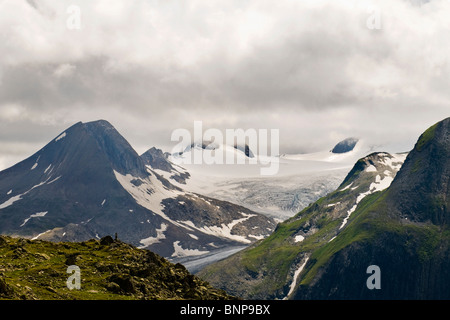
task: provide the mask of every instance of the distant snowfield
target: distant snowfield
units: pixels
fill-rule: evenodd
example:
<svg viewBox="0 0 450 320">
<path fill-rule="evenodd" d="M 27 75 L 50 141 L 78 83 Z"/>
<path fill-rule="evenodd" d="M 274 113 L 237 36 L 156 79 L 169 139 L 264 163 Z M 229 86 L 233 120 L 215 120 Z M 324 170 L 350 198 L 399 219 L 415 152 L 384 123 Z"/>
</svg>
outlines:
<svg viewBox="0 0 450 320">
<path fill-rule="evenodd" d="M 151 245 L 157 243 L 161 240 L 166 238 L 164 234 L 164 233 L 167 229 L 168 225 L 164 223 L 162 223 L 159 229 L 156 229 L 157 234 L 156 237 L 149 237 L 141 240 L 140 243 L 143 245 L 141 246 L 137 247 L 141 249 L 146 248 Z"/>
<path fill-rule="evenodd" d="M 337 188 L 358 159 L 367 155 L 373 151 L 358 144 L 353 151 L 341 154 L 334 154 L 328 151 L 307 154 L 283 155 L 276 157 L 279 167 L 278 172 L 274 175 L 261 175 L 260 167 L 269 167 L 270 157 L 261 157 L 255 156 L 257 164 L 246 163 L 242 164 L 184 164 L 177 162 L 180 166 L 190 173 L 191 177 L 186 180 L 186 184 L 179 184 L 171 180 L 172 183 L 186 190 L 237 204 L 281 221 L 291 217 L 316 200 Z M 157 171 L 168 179 L 171 174 L 161 171 Z M 193 157 L 187 153 L 185 157 Z M 231 151 L 236 153 L 236 149 Z M 173 161 L 174 157 L 169 158 Z"/>
</svg>

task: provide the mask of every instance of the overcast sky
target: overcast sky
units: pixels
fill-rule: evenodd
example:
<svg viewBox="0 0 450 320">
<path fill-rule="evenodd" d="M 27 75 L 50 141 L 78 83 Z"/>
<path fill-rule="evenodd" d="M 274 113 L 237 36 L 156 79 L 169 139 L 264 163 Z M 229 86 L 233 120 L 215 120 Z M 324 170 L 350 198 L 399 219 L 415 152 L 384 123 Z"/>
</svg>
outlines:
<svg viewBox="0 0 450 320">
<path fill-rule="evenodd" d="M 194 120 L 202 120 L 204 128 L 280 129 L 280 153 L 298 153 L 330 149 L 343 138 L 355 136 L 392 151 L 410 151 L 421 132 L 436 122 L 450 115 L 450 0 L 417 1 L 399 0 L 395 1 L 245 0 L 160 1 L 138 0 L 0 0 L 0 170 L 31 155 L 69 126 L 79 121 L 109 120 L 140 154 L 153 145 L 169 151 L 175 143 L 170 141 L 171 132 L 178 128 L 192 129 Z"/>
</svg>

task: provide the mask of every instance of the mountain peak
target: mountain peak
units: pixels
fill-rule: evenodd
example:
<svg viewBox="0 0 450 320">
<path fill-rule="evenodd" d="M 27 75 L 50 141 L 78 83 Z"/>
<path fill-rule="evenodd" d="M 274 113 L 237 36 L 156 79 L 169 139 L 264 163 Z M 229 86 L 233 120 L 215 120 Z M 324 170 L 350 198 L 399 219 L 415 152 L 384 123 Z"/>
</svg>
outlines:
<svg viewBox="0 0 450 320">
<path fill-rule="evenodd" d="M 450 223 L 450 190 L 448 187 L 450 183 L 450 118 L 446 118 L 427 129 L 419 138 L 414 148 L 409 154 L 391 187 L 389 194 L 392 206 L 396 208 L 396 212 L 398 216 L 417 222 L 423 222 L 430 221 L 435 224 Z M 421 201 L 413 201 L 413 199 L 421 199 Z"/>
<path fill-rule="evenodd" d="M 400 168 L 405 160 L 406 154 L 392 154 L 384 152 L 374 152 L 358 160 L 355 164 L 342 183 L 340 188 L 348 184 L 356 179 L 364 172 L 383 172 L 386 170 L 388 170 L 396 173 Z"/>
<path fill-rule="evenodd" d="M 82 128 L 92 137 L 94 138 L 100 151 L 104 152 L 113 165 L 114 169 L 122 174 L 130 173 L 134 175 L 134 176 L 143 177 L 148 175 L 143 161 L 124 137 L 106 120 L 98 120 L 85 123 L 81 123 Z"/>
<path fill-rule="evenodd" d="M 170 162 L 167 159 L 162 150 L 154 147 L 151 148 L 141 155 L 141 157 L 144 161 L 145 164 L 149 165 L 154 169 L 159 169 L 165 171 L 170 172 L 174 169 Z"/>
<path fill-rule="evenodd" d="M 333 153 L 345 153 L 353 150 L 359 140 L 358 138 L 350 137 L 341 141 L 337 144 L 335 146 L 331 151 Z"/>
</svg>

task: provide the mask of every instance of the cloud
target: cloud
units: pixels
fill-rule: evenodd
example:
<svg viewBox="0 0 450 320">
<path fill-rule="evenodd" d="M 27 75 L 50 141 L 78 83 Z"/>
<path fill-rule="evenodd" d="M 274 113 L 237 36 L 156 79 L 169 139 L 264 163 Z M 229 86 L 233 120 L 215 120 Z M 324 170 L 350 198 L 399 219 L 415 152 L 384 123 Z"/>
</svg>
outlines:
<svg viewBox="0 0 450 320">
<path fill-rule="evenodd" d="M 345 136 L 364 135 L 380 144 L 395 141 L 397 146 L 412 146 L 411 136 L 415 137 L 428 126 L 448 115 L 450 68 L 448 62 L 450 40 L 448 36 L 450 3 L 444 0 L 422 1 L 300 1 L 162 1 L 60 1 L 40 0 L 10 1 L 0 3 L 0 54 L 3 58 L 0 62 L 0 127 L 16 123 L 22 127 L 21 141 L 25 143 L 40 133 L 41 141 L 75 122 L 105 118 L 113 123 L 137 149 L 143 150 L 154 145 L 168 147 L 171 131 L 180 127 L 190 128 L 195 120 L 204 120 L 205 126 L 220 128 L 280 128 L 282 152 L 314 151 L 328 148 Z M 68 29 L 67 22 L 73 13 L 66 11 L 71 4 L 80 8 L 80 29 Z M 366 24 L 375 13 L 380 20 L 380 29 L 369 29 Z M 9 135 L 0 138 L 4 142 L 9 139 Z"/>
</svg>

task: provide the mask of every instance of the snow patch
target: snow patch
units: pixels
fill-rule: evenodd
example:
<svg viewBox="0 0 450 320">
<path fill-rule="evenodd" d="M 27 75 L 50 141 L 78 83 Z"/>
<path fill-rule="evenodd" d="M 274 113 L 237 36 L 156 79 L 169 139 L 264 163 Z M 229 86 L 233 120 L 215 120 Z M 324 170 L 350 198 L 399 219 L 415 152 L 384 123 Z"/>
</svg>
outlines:
<svg viewBox="0 0 450 320">
<path fill-rule="evenodd" d="M 58 180 L 63 176 L 58 176 L 58 177 L 54 179 L 47 183 L 48 184 L 54 183 L 54 182 Z"/>
<path fill-rule="evenodd" d="M 387 176 L 382 179 L 381 179 L 380 175 L 377 175 L 375 181 L 370 185 L 369 190 L 371 190 L 372 194 L 374 192 L 383 190 L 389 187 L 392 182 L 394 178 L 391 176 Z"/>
<path fill-rule="evenodd" d="M 199 239 L 196 235 L 192 234 L 188 234 L 190 237 L 196 240 L 200 240 Z"/>
<path fill-rule="evenodd" d="M 10 195 L 11 194 L 13 190 L 12 189 L 8 191 L 7 194 L 8 195 Z"/>
<path fill-rule="evenodd" d="M 344 188 L 339 191 L 344 191 L 350 188 L 353 183 L 352 181 L 351 183 Z"/>
<path fill-rule="evenodd" d="M 25 225 L 30 219 L 37 217 L 41 217 L 45 216 L 48 212 L 48 211 L 44 212 L 40 212 L 30 215 L 29 218 L 25 219 L 23 223 L 19 226 L 21 227 Z"/>
<path fill-rule="evenodd" d="M 340 202 L 335 203 L 329 204 L 328 203 L 327 207 L 332 207 L 338 205 L 336 204 L 340 204 Z"/>
<path fill-rule="evenodd" d="M 203 255 L 209 253 L 209 251 L 201 251 L 197 249 L 185 249 L 183 248 L 179 245 L 180 241 L 175 241 L 173 244 L 174 250 L 174 254 L 173 252 L 172 257 L 179 257 L 196 256 Z"/>
<path fill-rule="evenodd" d="M 55 141 L 56 142 L 66 137 L 66 132 L 64 132 L 56 138 Z"/>
<path fill-rule="evenodd" d="M 5 208 L 11 205 L 15 202 L 21 200 L 23 196 L 27 194 L 34 189 L 41 186 L 45 184 L 49 184 L 53 182 L 54 181 L 49 182 L 47 181 L 51 178 L 49 177 L 48 179 L 34 186 L 25 192 L 23 193 L 10 198 L 11 199 L 6 200 L 4 203 L 0 204 L 0 210 Z M 60 178 L 59 176 L 58 178 L 54 180 L 56 180 Z"/>
<path fill-rule="evenodd" d="M 389 156 L 384 157 L 382 161 L 385 165 L 390 167 L 395 171 L 401 170 L 400 169 L 404 162 L 407 156 L 407 154 L 391 154 L 392 158 L 388 157 Z"/>
<path fill-rule="evenodd" d="M 101 204 L 102 208 L 106 202 L 106 199 L 104 199 Z"/>
<path fill-rule="evenodd" d="M 52 231 L 52 229 L 48 230 L 39 234 L 31 239 L 32 240 L 36 240 L 41 236 L 47 233 Z"/>
<path fill-rule="evenodd" d="M 51 168 L 52 164 L 50 164 L 44 171 L 44 173 L 48 173 L 46 172 Z"/>
<path fill-rule="evenodd" d="M 295 288 L 297 283 L 298 277 L 302 271 L 309 259 L 309 257 L 307 257 L 303 264 L 298 267 L 294 274 L 292 282 L 290 286 L 290 289 L 287 295 L 284 299 L 287 299 L 293 292 Z"/>
<path fill-rule="evenodd" d="M 300 235 L 297 235 L 296 237 L 295 235 L 294 242 L 298 243 L 296 242 L 300 242 L 304 240 L 305 239 L 304 236 Z"/>
<path fill-rule="evenodd" d="M 203 233 L 215 236 L 222 238 L 226 238 L 240 242 L 245 243 L 250 243 L 252 242 L 245 237 L 240 235 L 232 234 L 233 227 L 242 222 L 256 215 L 247 214 L 240 212 L 244 217 L 244 218 L 234 220 L 228 224 L 221 224 L 221 226 L 207 226 L 199 227 L 195 226 L 192 221 L 178 221 Z M 252 236 L 255 237 L 257 236 Z"/>
<path fill-rule="evenodd" d="M 249 233 L 248 237 L 253 238 L 257 240 L 261 240 L 265 238 L 264 237 L 263 235 L 257 235 L 259 236 L 250 234 Z"/>
<path fill-rule="evenodd" d="M 362 199 L 368 195 L 378 191 L 380 191 L 384 190 L 389 187 L 392 182 L 394 178 L 395 177 L 389 176 L 385 176 L 382 180 L 380 175 L 375 176 L 375 182 L 371 183 L 367 192 L 362 193 L 358 195 L 355 205 L 349 210 L 347 211 L 347 215 L 344 219 L 339 229 L 343 228 L 347 222 L 351 214 L 356 210 L 357 206 Z"/>
<path fill-rule="evenodd" d="M 25 194 L 19 194 L 21 195 L 14 196 L 9 199 L 0 205 L 0 210 L 5 208 L 13 204 L 13 203 L 22 199 L 22 196 Z"/>
<path fill-rule="evenodd" d="M 143 179 L 141 178 L 132 176 L 131 174 L 123 175 L 114 170 L 114 173 L 118 181 L 127 192 L 135 199 L 138 204 L 147 209 L 160 216 L 164 219 L 178 226 L 185 227 L 185 226 L 169 218 L 163 211 L 164 207 L 162 204 L 162 200 L 169 198 L 175 199 L 183 193 L 179 191 L 166 189 L 159 179 L 152 175 Z M 137 186 L 131 182 L 138 180 L 142 183 Z"/>
<path fill-rule="evenodd" d="M 150 237 L 140 240 L 140 243 L 144 245 L 141 246 L 137 248 L 143 249 L 146 248 L 151 245 L 157 243 L 161 242 L 159 241 L 166 238 L 164 234 L 168 227 L 168 224 L 162 223 L 159 229 L 156 229 L 156 233 L 157 233 L 156 237 Z"/>
<path fill-rule="evenodd" d="M 373 165 L 368 166 L 365 170 L 367 172 L 377 172 L 377 170 L 375 166 Z"/>
<path fill-rule="evenodd" d="M 38 165 L 37 161 L 31 168 L 30 170 L 34 170 Z"/>
</svg>

